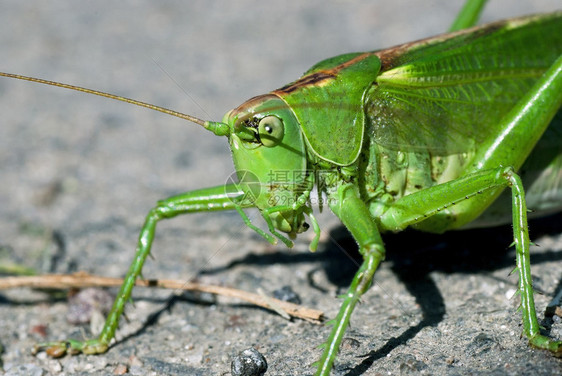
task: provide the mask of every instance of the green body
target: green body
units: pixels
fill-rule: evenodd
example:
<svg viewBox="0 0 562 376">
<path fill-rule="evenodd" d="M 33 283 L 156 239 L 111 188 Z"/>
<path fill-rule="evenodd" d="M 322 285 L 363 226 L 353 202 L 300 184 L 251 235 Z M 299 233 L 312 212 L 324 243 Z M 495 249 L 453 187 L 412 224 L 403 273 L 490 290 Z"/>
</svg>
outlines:
<svg viewBox="0 0 562 376">
<path fill-rule="evenodd" d="M 433 38 L 371 53 L 342 55 L 317 64 L 298 81 L 274 92 L 286 101 L 296 114 L 307 141 L 310 170 L 336 171 L 342 165 L 356 171 L 346 175 L 347 180 L 352 176 L 373 216 L 378 217 L 399 198 L 457 178 L 467 173 L 482 142 L 498 134 L 501 119 L 529 89 L 562 52 L 562 14 L 548 17 L 526 18 L 496 23 L 486 27 Z M 519 171 L 526 189 L 528 206 L 541 214 L 562 209 L 562 177 L 559 169 L 562 156 L 562 115 L 558 115 L 528 157 L 528 153 L 519 153 L 514 168 Z M 445 224 L 415 225 L 424 231 L 441 232 L 454 228 L 504 223 L 512 218 L 508 206 L 503 202 L 477 218 L 461 219 L 451 218 Z M 328 174 L 320 174 L 327 180 L 319 183 L 329 191 L 335 177 Z M 335 99 L 340 105 L 337 112 L 326 104 Z M 310 107 L 311 97 L 319 104 Z"/>
<path fill-rule="evenodd" d="M 365 195 L 371 198 L 371 211 L 375 217 L 384 209 L 378 203 L 396 199 L 420 190 L 458 178 L 473 169 L 474 158 L 483 143 L 501 133 L 500 126 L 502 118 L 562 53 L 562 14 L 547 17 L 526 18 L 496 23 L 474 31 L 463 31 L 454 36 L 437 37 L 407 46 L 407 51 L 394 57 L 394 49 L 385 50 L 378 53 L 382 60 L 388 62 L 367 94 L 365 108 L 369 118 L 366 135 L 371 135 L 369 160 L 365 167 Z M 517 159 L 509 164 L 518 170 L 525 187 L 528 206 L 542 215 L 562 208 L 561 174 L 562 152 L 562 114 L 560 110 L 544 135 L 532 150 L 516 150 Z M 444 227 L 420 223 L 417 227 L 425 231 L 440 232 L 453 228 L 495 225 L 511 221 L 509 207 L 504 199 L 480 216 L 473 215 L 468 218 L 452 218 Z M 509 199 L 509 192 L 505 192 L 504 197 Z"/>
<path fill-rule="evenodd" d="M 341 55 L 317 64 L 298 80 L 266 95 L 255 97 L 226 114 L 222 122 L 206 122 L 194 120 L 217 135 L 228 137 L 240 183 L 188 192 L 159 202 L 148 214 L 140 236 L 134 261 L 98 339 L 83 342 L 72 340 L 39 345 L 37 349 L 46 348 L 51 355 L 59 356 L 67 351 L 94 354 L 106 351 L 114 335 L 126 301 L 149 253 L 158 220 L 192 212 L 223 210 L 237 210 L 249 226 L 273 243 L 278 239 L 291 246 L 292 242 L 279 232 L 287 233 L 290 239 L 309 228 L 304 219 L 309 218 L 316 235 L 310 249 L 316 249 L 320 231 L 313 214 L 310 194 L 315 186 L 326 199 L 326 203 L 348 229 L 357 242 L 364 260 L 346 294 L 318 364 L 317 375 L 329 375 L 355 305 L 370 286 L 375 272 L 386 255 L 380 232 L 399 231 L 409 226 L 432 232 L 500 223 L 510 219 L 513 223 L 524 333 L 532 345 L 562 356 L 562 343 L 541 335 L 534 307 L 530 268 L 527 205 L 539 214 L 561 210 L 562 124 L 560 113 L 562 91 L 562 12 L 503 21 L 378 51 Z M 253 225 L 242 210 L 250 207 L 258 207 L 268 226 L 269 234 Z M 467 10 L 456 22 L 454 28 L 466 27 L 476 20 L 478 10 Z M 43 83 L 52 83 L 15 75 L 1 74 Z M 66 85 L 71 88 L 101 95 L 105 94 Z M 483 2 L 473 1 L 477 9 Z"/>
</svg>

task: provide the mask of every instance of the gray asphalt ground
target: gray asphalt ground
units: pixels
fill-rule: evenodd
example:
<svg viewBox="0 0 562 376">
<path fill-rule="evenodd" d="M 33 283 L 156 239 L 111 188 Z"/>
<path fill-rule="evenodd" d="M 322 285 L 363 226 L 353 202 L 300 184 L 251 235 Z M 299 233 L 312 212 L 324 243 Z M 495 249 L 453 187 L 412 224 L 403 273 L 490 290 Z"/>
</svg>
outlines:
<svg viewBox="0 0 562 376">
<path fill-rule="evenodd" d="M 0 2 L 0 70 L 84 86 L 134 98 L 214 120 L 247 99 L 291 82 L 317 61 L 342 53 L 383 48 L 446 31 L 460 5 L 460 1 L 299 1 L 277 2 L 249 1 L 151 1 L 23 2 L 14 0 Z M 226 141 L 179 119 L 118 102 L 34 84 L 0 78 L 0 263 L 25 265 L 41 273 L 85 271 L 106 276 L 123 276 L 131 261 L 137 235 L 145 215 L 158 199 L 189 190 L 223 184 L 233 169 Z M 522 333 L 517 299 L 512 299 L 517 277 L 508 275 L 515 263 L 508 226 L 504 228 L 430 236 L 412 232 L 386 237 L 388 260 L 377 273 L 376 283 L 357 308 L 333 375 L 562 375 L 562 360 L 528 347 Z M 270 375 L 308 375 L 329 329 L 300 320 L 287 321 L 271 312 L 232 300 L 190 296 L 169 301 L 170 291 L 135 290 L 135 307 L 129 306 L 116 343 L 106 354 L 49 359 L 43 354 L 32 356 L 29 351 L 35 342 L 87 335 L 89 327 L 73 326 L 66 321 L 67 300 L 27 289 L 0 292 L 0 342 L 5 350 L 0 356 L 6 374 L 112 374 L 125 367 L 133 375 L 229 375 L 232 356 L 253 345 L 268 359 Z M 160 223 L 153 251 L 156 259 L 146 261 L 144 277 L 188 279 L 269 293 L 289 284 L 304 305 L 323 310 L 328 317 L 335 316 L 340 302 L 334 297 L 345 290 L 355 265 L 335 246 L 335 241 L 353 250 L 353 243 L 328 211 L 319 216 L 323 232 L 320 250 L 313 255 L 306 250 L 312 234 L 302 234 L 292 250 L 269 244 L 244 226 L 237 213 L 195 214 Z M 542 321 L 545 306 L 562 287 L 562 237 L 559 217 L 534 224 L 533 269 L 538 312 Z M 492 1 L 482 21 L 558 9 L 560 0 L 529 0 L 521 1 Z M 551 333 L 562 337 L 561 323 L 556 324 Z"/>
</svg>

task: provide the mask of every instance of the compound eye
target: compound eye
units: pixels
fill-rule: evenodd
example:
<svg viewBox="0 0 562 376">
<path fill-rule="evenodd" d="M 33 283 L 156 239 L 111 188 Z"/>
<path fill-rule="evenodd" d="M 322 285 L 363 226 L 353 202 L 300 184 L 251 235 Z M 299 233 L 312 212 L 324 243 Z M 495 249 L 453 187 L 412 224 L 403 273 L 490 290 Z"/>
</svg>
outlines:
<svg viewBox="0 0 562 376">
<path fill-rule="evenodd" d="M 267 147 L 272 147 L 278 145 L 282 141 L 284 134 L 284 125 L 281 119 L 275 116 L 270 115 L 263 118 L 259 121 L 258 130 L 259 137 L 262 144 Z"/>
</svg>

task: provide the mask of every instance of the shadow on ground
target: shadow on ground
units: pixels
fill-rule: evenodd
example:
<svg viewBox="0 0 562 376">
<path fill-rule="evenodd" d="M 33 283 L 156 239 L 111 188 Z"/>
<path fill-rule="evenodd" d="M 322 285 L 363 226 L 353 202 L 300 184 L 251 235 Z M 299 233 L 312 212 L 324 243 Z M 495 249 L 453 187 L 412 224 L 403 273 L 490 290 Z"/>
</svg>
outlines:
<svg viewBox="0 0 562 376">
<path fill-rule="evenodd" d="M 444 234 L 431 234 L 408 230 L 395 234 L 385 234 L 383 238 L 387 252 L 385 263 L 390 264 L 392 270 L 415 299 L 421 310 L 423 318 L 417 325 L 410 327 L 397 337 L 389 338 L 385 345 L 362 356 L 363 360 L 345 374 L 349 376 L 363 375 L 378 359 L 383 358 L 396 348 L 414 337 L 425 327 L 437 326 L 443 319 L 445 312 L 445 302 L 437 286 L 430 277 L 430 272 L 437 271 L 444 273 L 489 274 L 496 270 L 515 266 L 514 248 L 510 247 L 513 237 L 511 225 L 491 228 L 449 232 Z M 348 287 L 361 262 L 356 243 L 345 228 L 341 226 L 330 231 L 329 236 L 330 241 L 324 244 L 317 253 L 289 253 L 282 251 L 265 254 L 250 254 L 221 267 L 205 270 L 202 274 L 212 274 L 224 272 L 238 265 L 300 264 L 320 261 L 328 279 L 342 290 Z M 557 215 L 530 221 L 531 241 L 545 235 L 559 234 L 562 215 Z M 545 262 L 562 262 L 562 252 L 544 251 L 531 256 L 531 264 L 535 265 Z M 552 291 L 541 291 L 547 295 L 552 295 L 562 288 L 561 281 Z M 325 290 L 319 286 L 312 286 L 320 290 Z"/>
</svg>

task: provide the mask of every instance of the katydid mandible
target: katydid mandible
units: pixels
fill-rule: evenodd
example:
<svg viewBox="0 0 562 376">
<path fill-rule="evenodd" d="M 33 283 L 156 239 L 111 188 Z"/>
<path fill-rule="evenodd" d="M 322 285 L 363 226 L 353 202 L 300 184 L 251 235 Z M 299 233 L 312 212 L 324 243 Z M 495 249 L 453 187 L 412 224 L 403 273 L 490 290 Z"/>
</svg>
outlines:
<svg viewBox="0 0 562 376">
<path fill-rule="evenodd" d="M 347 293 L 318 366 L 318 374 L 325 375 L 330 371 L 354 306 L 368 288 L 385 252 L 379 232 L 401 230 L 409 226 L 425 231 L 438 232 L 475 225 L 506 221 L 492 205 L 505 187 L 511 196 L 524 329 L 532 345 L 561 355 L 562 343 L 540 335 L 530 280 L 529 247 L 526 220 L 525 185 L 529 207 L 544 211 L 558 211 L 562 205 L 559 198 L 546 197 L 545 193 L 560 182 L 546 173 L 546 166 L 559 167 L 561 162 L 560 115 L 562 76 L 562 13 L 514 19 L 374 52 L 341 55 L 317 64 L 298 80 L 269 94 L 253 98 L 225 115 L 222 122 L 211 122 L 164 110 L 197 123 L 216 134 L 228 138 L 241 183 L 189 192 L 160 202 L 149 214 L 139 238 L 137 255 L 99 339 L 83 342 L 71 340 L 40 345 L 58 354 L 69 352 L 100 353 L 106 351 L 115 332 L 119 318 L 150 248 L 158 220 L 190 212 L 214 210 L 237 210 L 247 224 L 272 243 L 279 239 L 290 247 L 290 238 L 306 230 L 305 217 L 309 217 L 315 236 L 310 249 L 316 249 L 319 229 L 313 215 L 309 192 L 315 187 L 326 196 L 326 203 L 350 231 L 359 245 L 364 261 Z M 242 209 L 257 207 L 268 225 L 269 234 L 251 224 Z M 8 74 L 2 75 L 81 90 L 75 87 Z M 89 93 L 124 99 L 85 89 Z M 533 176 L 533 182 L 526 181 L 525 176 Z M 545 153 L 553 158 L 544 161 Z"/>
</svg>

